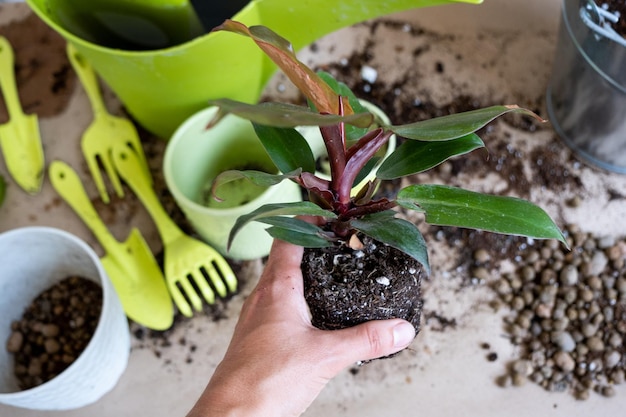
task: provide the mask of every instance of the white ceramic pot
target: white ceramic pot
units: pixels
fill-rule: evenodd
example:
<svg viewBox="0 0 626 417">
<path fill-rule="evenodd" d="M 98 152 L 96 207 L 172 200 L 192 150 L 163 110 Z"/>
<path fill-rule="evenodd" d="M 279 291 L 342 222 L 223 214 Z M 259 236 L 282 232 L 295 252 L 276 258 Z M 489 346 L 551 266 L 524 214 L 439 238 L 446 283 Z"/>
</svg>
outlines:
<svg viewBox="0 0 626 417">
<path fill-rule="evenodd" d="M 272 238 L 264 229 L 269 226 L 256 222 L 248 223 L 236 236 L 229 251 L 227 242 L 230 231 L 237 218 L 265 204 L 302 201 L 299 185 L 287 180 L 268 188 L 260 188 L 244 180 L 225 185 L 225 190 L 220 189 L 220 196 L 225 200 L 221 204 L 212 199 L 209 185 L 219 173 L 231 169 L 257 169 L 269 172 L 276 169 L 253 129 L 251 122 L 233 115 L 226 116 L 214 127 L 205 129 L 218 108 L 210 107 L 194 115 L 179 128 L 168 143 L 164 157 L 163 167 L 166 183 L 176 201 L 199 236 L 226 257 L 243 260 L 259 258 L 269 254 Z"/>
<path fill-rule="evenodd" d="M 114 387 L 127 366 L 130 347 L 130 337 L 128 323 L 117 295 L 96 254 L 87 244 L 73 235 L 59 229 L 43 227 L 25 227 L 0 234 L 0 402 L 17 407 L 41 410 L 59 410 L 79 408 L 95 402 Z M 102 287 L 103 298 L 101 315 L 94 334 L 84 351 L 67 369 L 51 380 L 31 389 L 19 390 L 17 380 L 14 374 L 13 357 L 4 347 L 11 332 L 11 322 L 20 319 L 28 305 L 42 292 L 69 276 L 78 276 L 92 280 Z"/>
</svg>

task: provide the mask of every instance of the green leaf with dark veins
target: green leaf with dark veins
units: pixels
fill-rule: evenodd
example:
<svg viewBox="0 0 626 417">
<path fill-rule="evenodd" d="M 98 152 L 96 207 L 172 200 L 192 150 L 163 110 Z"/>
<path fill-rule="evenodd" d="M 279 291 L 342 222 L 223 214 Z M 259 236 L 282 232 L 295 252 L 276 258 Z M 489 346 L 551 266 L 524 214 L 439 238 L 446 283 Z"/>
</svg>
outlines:
<svg viewBox="0 0 626 417">
<path fill-rule="evenodd" d="M 474 132 L 480 129 L 496 118 L 504 114 L 511 112 L 521 113 L 535 118 L 543 122 L 544 120 L 530 110 L 524 109 L 514 105 L 499 105 L 481 109 L 435 118 L 398 126 L 391 126 L 390 129 L 398 135 L 410 139 L 425 141 L 444 141 L 458 138 Z"/>
<path fill-rule="evenodd" d="M 401 190 L 398 194 L 397 201 L 400 206 L 410 209 L 417 209 L 425 212 L 426 222 L 434 225 L 453 226 L 483 230 L 498 233 L 531 237 L 541 239 L 556 239 L 567 245 L 563 234 L 544 210 L 530 202 L 518 198 L 483 194 L 454 187 L 437 185 L 412 185 Z"/>
<path fill-rule="evenodd" d="M 383 163 L 379 168 L 376 176 L 381 179 L 385 180 L 389 180 L 426 171 L 440 164 L 450 158 L 468 153 L 479 148 L 484 147 L 484 142 L 475 134 L 473 133 L 462 137 L 448 141 L 434 142 L 427 142 L 414 140 L 406 141 L 393 152 Z"/>
<path fill-rule="evenodd" d="M 288 172 L 296 170 L 299 168 L 306 172 L 315 172 L 315 159 L 311 150 L 307 142 L 299 132 L 292 128 L 281 128 L 257 124 L 253 124 L 256 133 L 274 163 L 281 172 Z"/>
<path fill-rule="evenodd" d="M 332 212 L 321 208 L 311 202 L 303 201 L 304 202 L 282 203 L 267 204 L 245 215 L 240 216 L 236 221 L 230 233 L 228 241 L 229 248 L 234 238 L 244 225 L 252 221 L 260 221 L 264 219 L 276 216 L 295 216 L 299 215 L 318 216 L 329 218 L 336 218 L 337 216 Z"/>
<path fill-rule="evenodd" d="M 421 263 L 424 267 L 427 274 L 430 274 L 430 268 L 426 244 L 422 235 L 415 225 L 405 220 L 397 218 L 394 211 L 389 210 L 378 213 L 371 214 L 359 219 L 353 220 L 350 224 L 357 230 L 375 239 L 406 253 Z"/>
<path fill-rule="evenodd" d="M 360 127 L 369 127 L 372 123 L 375 116 L 368 112 L 343 116 L 332 114 L 321 114 L 311 110 L 306 107 L 283 103 L 278 103 L 268 102 L 257 104 L 250 104 L 227 99 L 209 100 L 209 105 L 220 107 L 221 112 L 231 113 L 257 124 L 271 126 L 287 128 L 294 128 L 300 126 L 332 126 L 343 122 Z"/>
</svg>

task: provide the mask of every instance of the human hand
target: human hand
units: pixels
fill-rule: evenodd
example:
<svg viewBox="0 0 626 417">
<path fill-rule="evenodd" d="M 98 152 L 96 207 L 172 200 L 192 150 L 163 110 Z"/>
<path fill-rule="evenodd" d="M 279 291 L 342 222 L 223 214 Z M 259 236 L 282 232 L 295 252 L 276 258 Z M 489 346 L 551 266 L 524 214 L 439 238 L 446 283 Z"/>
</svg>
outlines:
<svg viewBox="0 0 626 417">
<path fill-rule="evenodd" d="M 319 394 L 325 385 L 343 369 L 361 360 L 368 360 L 393 354 L 407 347 L 415 337 L 415 330 L 409 322 L 399 319 L 369 322 L 344 330 L 325 331 L 312 327 L 307 306 L 303 294 L 303 279 L 300 267 L 303 251 L 301 247 L 275 240 L 266 267 L 257 285 L 244 304 L 230 344 L 224 358 L 215 371 L 207 387 L 187 417 L 228 416 L 264 416 L 281 417 L 301 415 Z"/>
</svg>

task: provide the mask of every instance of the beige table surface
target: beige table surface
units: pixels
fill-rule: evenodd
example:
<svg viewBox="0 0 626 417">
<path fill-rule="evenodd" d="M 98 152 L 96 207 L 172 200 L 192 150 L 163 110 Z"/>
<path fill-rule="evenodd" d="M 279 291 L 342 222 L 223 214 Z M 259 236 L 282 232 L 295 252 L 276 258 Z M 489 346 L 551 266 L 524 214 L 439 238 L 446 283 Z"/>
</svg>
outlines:
<svg viewBox="0 0 626 417">
<path fill-rule="evenodd" d="M 502 311 L 495 313 L 486 305 L 493 295 L 484 285 L 459 289 L 460 274 L 444 253 L 431 256 L 436 278 L 425 284 L 426 308 L 457 320 L 457 327 L 440 331 L 427 323 L 410 350 L 392 360 L 375 362 L 352 373 L 347 371 L 331 382 L 305 415 L 310 416 L 434 416 L 559 416 L 624 415 L 626 407 L 626 387 L 618 387 L 616 397 L 607 399 L 593 393 L 588 401 L 576 401 L 567 393 L 549 393 L 531 383 L 521 388 L 500 389 L 493 381 L 517 353 L 502 331 Z M 377 28 L 377 54 L 370 63 L 381 79 L 390 80 L 412 64 L 410 55 L 415 39 L 408 35 L 409 28 L 422 28 L 432 41 L 431 63 L 444 62 L 447 73 L 420 81 L 432 99 L 444 102 L 459 92 L 541 108 L 552 62 L 560 5 L 559 0 L 486 0 L 482 6 L 459 5 L 414 11 L 392 16 L 402 23 L 399 30 L 391 25 Z M 241 305 L 262 267 L 261 260 L 241 264 L 240 276 L 245 278 L 241 291 L 225 307 L 222 320 L 214 320 L 212 315 L 201 315 L 178 322 L 172 331 L 161 337 L 133 334 L 129 365 L 116 387 L 96 403 L 78 410 L 59 412 L 30 411 L 0 405 L 0 417 L 62 416 L 143 416 L 160 417 L 183 416 L 199 395 L 226 348 Z M 626 195 L 626 177 L 575 164 L 572 168 L 580 178 L 586 193 L 576 209 L 563 204 L 568 197 L 540 187 L 531 191 L 532 199 L 546 208 L 561 224 L 577 223 L 584 231 L 626 237 L 626 200 L 609 200 L 607 189 Z M 0 232 L 27 225 L 55 226 L 77 234 L 100 252 L 97 242 L 66 205 L 58 199 L 47 180 L 40 195 L 27 196 L 7 178 L 10 184 L 0 220 Z M 78 148 L 80 135 L 91 119 L 87 98 L 81 88 L 75 88 L 65 109 L 53 117 L 39 118 L 47 162 L 61 158 L 81 171 L 93 199 L 97 198 Z M 337 62 L 364 48 L 371 39 L 371 25 L 360 25 L 323 38 L 313 51 L 302 51 L 303 60 L 318 64 Z M 123 237 L 131 224 L 140 227 L 156 254 L 161 248 L 156 230 L 132 194 L 109 210 L 102 206 L 115 233 Z M 531 136 L 511 130 L 511 142 L 521 149 L 553 137 L 553 131 L 547 127 Z M 0 25 L 7 25 L 30 15 L 24 5 L 0 5 Z M 499 360 L 489 363 L 480 344 L 488 341 Z M 487 178 L 473 185 L 487 190 L 499 187 Z M 114 96 L 109 92 L 106 97 L 112 111 L 122 111 Z M 165 144 L 153 141 L 148 145 L 158 157 Z M 281 82 L 280 76 L 270 88 L 271 95 Z M 464 54 L 463 64 L 454 63 L 457 55 Z M 0 172 L 6 175 L 4 163 L 0 161 Z M 153 162 L 156 173 L 159 169 L 157 157 Z"/>
</svg>

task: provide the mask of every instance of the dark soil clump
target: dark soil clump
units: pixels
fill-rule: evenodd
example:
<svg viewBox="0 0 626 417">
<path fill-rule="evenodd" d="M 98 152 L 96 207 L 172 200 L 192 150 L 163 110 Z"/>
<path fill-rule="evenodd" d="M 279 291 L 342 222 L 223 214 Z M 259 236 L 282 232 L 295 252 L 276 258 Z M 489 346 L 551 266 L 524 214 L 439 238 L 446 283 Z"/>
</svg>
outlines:
<svg viewBox="0 0 626 417">
<path fill-rule="evenodd" d="M 6 37 L 14 52 L 14 58 L 15 76 L 20 102 L 25 113 L 30 114 L 34 113 L 41 117 L 49 117 L 59 114 L 66 109 L 74 89 L 76 78 L 72 71 L 65 52 L 66 43 L 64 39 L 50 28 L 33 13 L 23 20 L 0 28 L 0 35 Z M 5 123 L 8 119 L 7 109 L 4 100 L 0 100 L 0 123 Z"/>
<path fill-rule="evenodd" d="M 420 326 L 420 318 L 422 309 L 421 282 L 425 270 L 419 262 L 398 250 L 375 241 L 368 237 L 362 237 L 363 249 L 355 250 L 345 245 L 339 245 L 328 248 L 306 249 L 302 264 L 304 277 L 305 297 L 311 311 L 313 325 L 321 329 L 332 330 L 354 326 L 367 321 L 394 318 L 402 318 L 412 323 L 418 333 Z"/>
<path fill-rule="evenodd" d="M 68 277 L 40 294 L 25 311 L 21 319 L 12 323 L 12 332 L 6 345 L 7 350 L 15 356 L 15 374 L 22 390 L 33 388 L 54 378 L 74 362 L 87 346 L 97 326 L 102 308 L 102 288 L 91 280 L 79 277 Z"/>
</svg>

